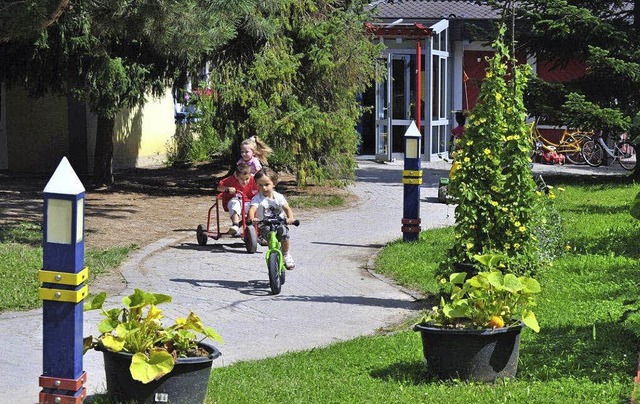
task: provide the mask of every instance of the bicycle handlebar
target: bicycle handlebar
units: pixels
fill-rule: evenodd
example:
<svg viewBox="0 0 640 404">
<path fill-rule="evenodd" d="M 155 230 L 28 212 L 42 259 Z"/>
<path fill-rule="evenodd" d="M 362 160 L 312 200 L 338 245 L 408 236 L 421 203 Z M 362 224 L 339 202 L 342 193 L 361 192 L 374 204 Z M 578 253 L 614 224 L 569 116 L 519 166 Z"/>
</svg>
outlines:
<svg viewBox="0 0 640 404">
<path fill-rule="evenodd" d="M 251 225 L 255 223 L 257 224 L 261 223 L 266 224 L 279 224 L 283 223 L 286 224 L 286 219 L 280 218 L 266 218 L 268 219 L 263 219 L 261 220 L 257 219 L 251 220 L 247 220 L 247 225 Z M 301 222 L 297 219 L 290 223 L 295 226 L 299 226 Z"/>
</svg>

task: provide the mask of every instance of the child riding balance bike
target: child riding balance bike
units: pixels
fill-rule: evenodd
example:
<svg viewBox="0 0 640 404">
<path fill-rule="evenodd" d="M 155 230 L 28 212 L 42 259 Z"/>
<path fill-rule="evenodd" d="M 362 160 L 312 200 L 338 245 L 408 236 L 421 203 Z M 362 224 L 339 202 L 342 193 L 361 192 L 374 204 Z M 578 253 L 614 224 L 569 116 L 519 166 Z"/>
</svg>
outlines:
<svg viewBox="0 0 640 404">
<path fill-rule="evenodd" d="M 295 268 L 295 263 L 290 253 L 290 241 L 288 224 L 299 225 L 299 221 L 294 219 L 294 214 L 285 197 L 273 189 L 278 179 L 277 173 L 266 166 L 265 168 L 255 174 L 255 179 L 259 193 L 252 199 L 247 216 L 248 225 L 257 223 L 259 235 L 268 241 L 268 248 L 265 257 L 269 273 L 270 288 L 273 294 L 279 294 L 285 279 L 285 270 L 291 270 Z"/>
</svg>

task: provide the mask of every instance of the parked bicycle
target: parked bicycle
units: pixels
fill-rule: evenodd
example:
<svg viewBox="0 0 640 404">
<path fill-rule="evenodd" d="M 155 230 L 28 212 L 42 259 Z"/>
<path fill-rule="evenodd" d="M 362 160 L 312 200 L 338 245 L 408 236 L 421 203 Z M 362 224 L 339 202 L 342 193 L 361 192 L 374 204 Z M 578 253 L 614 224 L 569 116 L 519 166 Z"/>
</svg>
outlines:
<svg viewBox="0 0 640 404">
<path fill-rule="evenodd" d="M 535 120 L 530 126 L 530 133 L 533 147 L 531 156 L 533 161 L 534 156 L 542 155 L 546 152 L 554 151 L 565 156 L 566 160 L 574 164 L 580 165 L 585 164 L 585 162 L 581 152 L 583 143 L 591 139 L 593 132 L 588 132 L 563 130 L 561 137 L 556 143 L 545 137 L 541 133 Z"/>
<path fill-rule="evenodd" d="M 265 258 L 268 270 L 269 282 L 272 294 L 276 295 L 280 293 L 282 285 L 285 283 L 286 277 L 286 271 L 283 254 L 281 248 L 281 243 L 277 237 L 277 233 L 278 227 L 286 222 L 286 218 L 276 217 L 274 218 L 267 218 L 260 220 L 256 220 L 248 223 L 249 225 L 261 223 L 261 224 L 269 226 L 268 249 L 265 253 Z M 300 224 L 299 220 L 295 220 L 292 224 L 296 226 Z"/>
<path fill-rule="evenodd" d="M 582 145 L 582 154 L 587 164 L 593 167 L 600 166 L 603 162 L 605 154 L 611 157 L 614 161 L 618 161 L 621 166 L 626 170 L 631 171 L 635 169 L 637 161 L 636 156 L 636 149 L 634 145 L 626 139 L 624 134 L 621 138 L 614 143 L 613 147 L 609 147 L 600 134 L 587 142 Z"/>
</svg>

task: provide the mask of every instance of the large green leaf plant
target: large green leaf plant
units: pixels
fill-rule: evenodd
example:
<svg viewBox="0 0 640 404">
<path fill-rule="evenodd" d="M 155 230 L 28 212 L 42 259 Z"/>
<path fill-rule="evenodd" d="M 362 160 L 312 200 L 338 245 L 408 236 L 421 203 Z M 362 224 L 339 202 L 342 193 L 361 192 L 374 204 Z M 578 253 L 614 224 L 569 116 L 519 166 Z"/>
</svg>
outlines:
<svg viewBox="0 0 640 404">
<path fill-rule="evenodd" d="M 133 294 L 122 299 L 124 307 L 107 309 L 102 308 L 107 296 L 103 291 L 84 304 L 84 311 L 100 309 L 104 317 L 97 329 L 102 333 L 97 337 L 89 336 L 84 339 L 84 352 L 90 349 L 104 349 L 115 352 L 125 352 L 133 354 L 130 370 L 133 379 L 146 384 L 167 374 L 173 370 L 176 358 L 184 357 L 205 356 L 198 347 L 198 343 L 207 338 L 222 342 L 220 335 L 212 328 L 204 325 L 200 318 L 191 311 L 186 318 L 178 318 L 172 326 L 163 326 L 161 320 L 164 316 L 157 305 L 172 301 L 171 296 L 162 294 L 145 292 L 136 288 Z"/>
<path fill-rule="evenodd" d="M 539 332 L 540 328 L 536 317 L 532 309 L 536 306 L 535 297 L 541 290 L 538 281 L 531 277 L 523 275 L 517 276 L 511 273 L 503 274 L 502 269 L 502 262 L 508 257 L 499 254 L 474 255 L 475 260 L 482 270 L 472 275 L 465 272 L 455 272 L 449 275 L 448 279 L 442 278 L 441 283 L 442 289 L 447 292 L 441 296 L 440 304 L 427 311 L 422 321 L 428 324 L 442 327 L 483 329 L 508 327 L 522 323 L 534 331 Z"/>
</svg>

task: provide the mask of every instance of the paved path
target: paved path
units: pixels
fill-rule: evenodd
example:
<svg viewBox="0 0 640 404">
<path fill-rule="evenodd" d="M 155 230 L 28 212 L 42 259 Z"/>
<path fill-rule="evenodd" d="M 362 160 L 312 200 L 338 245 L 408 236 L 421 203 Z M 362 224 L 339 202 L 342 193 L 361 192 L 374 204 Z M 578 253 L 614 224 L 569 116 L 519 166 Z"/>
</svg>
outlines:
<svg viewBox="0 0 640 404">
<path fill-rule="evenodd" d="M 121 296 L 111 297 L 107 300 L 115 305 L 135 288 L 173 295 L 173 302 L 162 306 L 169 319 L 185 315 L 191 309 L 222 335 L 226 343 L 219 346 L 223 354 L 213 366 L 224 366 L 239 361 L 263 358 L 291 351 L 303 350 L 374 333 L 379 328 L 396 322 L 418 310 L 415 297 L 366 270 L 367 263 L 384 244 L 400 237 L 403 190 L 401 183 L 402 162 L 379 164 L 372 161 L 360 161 L 353 192 L 360 198 L 357 205 L 328 213 L 300 215 L 302 226 L 292 229 L 292 252 L 298 268 L 287 273 L 287 281 L 280 296 L 270 296 L 262 246 L 254 255 L 246 254 L 243 242 L 237 239 L 224 238 L 202 247 L 197 245 L 194 234 L 169 237 L 158 241 L 136 252 L 122 267 L 128 286 Z M 42 371 L 42 309 L 29 311 L 0 313 L 0 327 L 3 354 L 0 358 L 0 403 L 36 403 L 39 391 L 38 378 Z M 454 207 L 437 203 L 437 181 L 448 173 L 449 165 L 443 162 L 424 163 L 425 174 L 421 194 L 422 228 L 439 227 L 453 223 Z M 87 388 L 89 396 L 106 392 L 102 355 L 91 350 L 84 357 L 84 368 L 88 374 Z M 595 169 L 584 166 L 547 166 L 536 164 L 533 172 L 548 175 L 625 175 L 619 166 Z M 84 321 L 84 335 L 97 334 L 95 328 L 100 318 L 97 312 L 87 312 Z"/>
<path fill-rule="evenodd" d="M 169 318 L 186 315 L 191 309 L 222 335 L 225 341 L 219 348 L 223 354 L 214 366 L 225 366 L 237 361 L 263 358 L 291 351 L 303 350 L 374 333 L 378 329 L 415 313 L 419 309 L 413 295 L 366 271 L 366 264 L 383 245 L 402 236 L 401 228 L 403 188 L 401 182 L 402 162 L 380 164 L 370 161 L 360 161 L 353 192 L 360 198 L 355 206 L 326 213 L 301 215 L 302 225 L 292 228 L 292 252 L 297 264 L 296 270 L 287 272 L 287 280 L 280 295 L 270 296 L 262 246 L 254 255 L 246 253 L 243 243 L 239 239 L 223 238 L 199 247 L 193 235 L 162 239 L 136 252 L 122 267 L 128 286 L 122 295 L 129 295 L 134 288 L 173 295 L 173 302 L 162 306 Z M 42 371 L 42 317 L 40 309 L 26 312 L 0 314 L 3 354 L 0 358 L 0 403 L 35 403 L 39 394 L 38 378 Z M 437 180 L 449 170 L 446 164 L 436 164 L 426 171 L 421 195 L 423 228 L 442 226 L 453 223 L 453 207 L 437 203 Z M 106 392 L 101 353 L 90 351 L 84 357 L 84 367 L 88 375 L 87 387 L 89 396 Z M 97 312 L 86 312 L 84 334 L 94 333 L 100 317 Z M 117 305 L 122 296 L 107 299 Z"/>
</svg>

